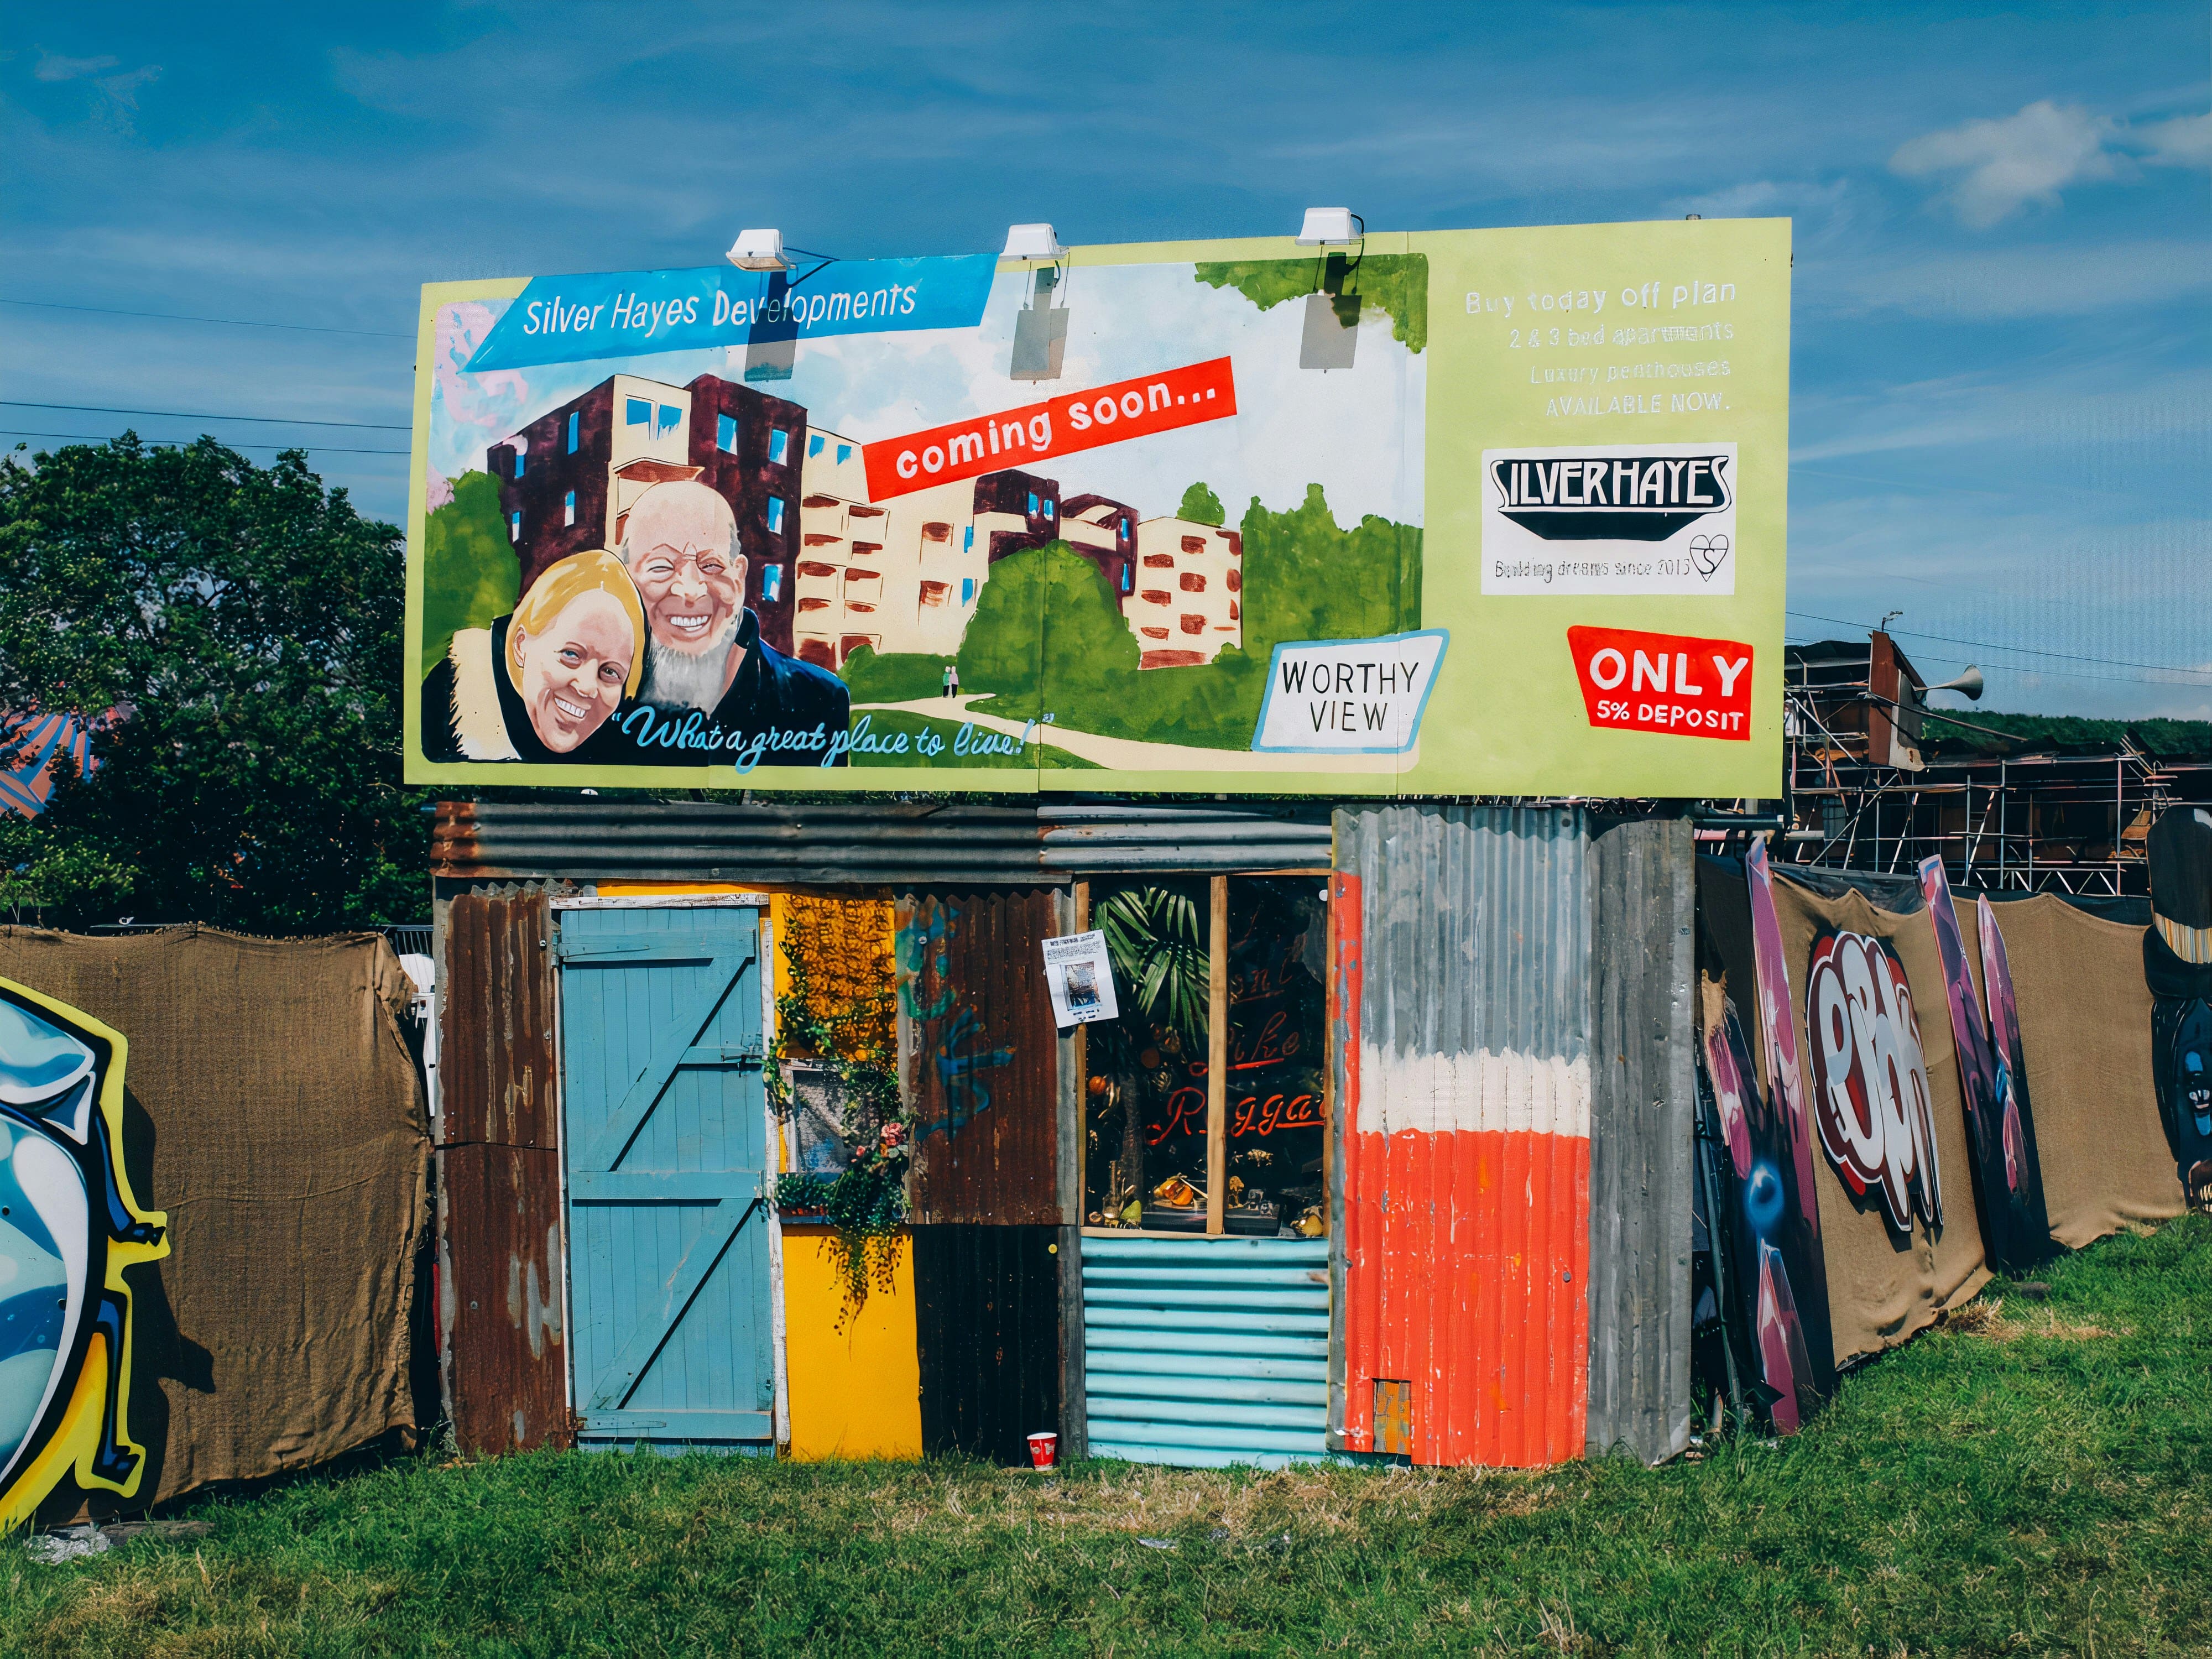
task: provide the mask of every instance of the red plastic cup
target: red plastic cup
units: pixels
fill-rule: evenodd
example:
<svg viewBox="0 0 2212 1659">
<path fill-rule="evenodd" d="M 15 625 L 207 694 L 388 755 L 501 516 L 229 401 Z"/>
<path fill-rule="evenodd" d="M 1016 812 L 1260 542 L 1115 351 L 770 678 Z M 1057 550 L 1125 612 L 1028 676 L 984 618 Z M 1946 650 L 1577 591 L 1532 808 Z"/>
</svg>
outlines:
<svg viewBox="0 0 2212 1659">
<path fill-rule="evenodd" d="M 1046 1469 L 1054 1467 L 1056 1456 L 1057 1436 L 1054 1431 L 1039 1431 L 1028 1435 L 1027 1439 L 1034 1468 Z"/>
</svg>

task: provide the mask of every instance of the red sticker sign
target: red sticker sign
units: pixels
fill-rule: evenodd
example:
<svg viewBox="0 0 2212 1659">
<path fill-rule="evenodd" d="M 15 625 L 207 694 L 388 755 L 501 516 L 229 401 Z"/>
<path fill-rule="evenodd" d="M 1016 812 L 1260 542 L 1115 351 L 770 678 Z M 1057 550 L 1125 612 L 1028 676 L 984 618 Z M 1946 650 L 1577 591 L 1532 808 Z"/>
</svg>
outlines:
<svg viewBox="0 0 2212 1659">
<path fill-rule="evenodd" d="M 929 487 L 1007 469 L 1037 466 L 1062 455 L 1233 416 L 1237 411 L 1231 358 L 1224 356 L 865 445 L 862 448 L 870 498 L 878 502 Z"/>
<path fill-rule="evenodd" d="M 1738 641 L 1576 625 L 1566 631 L 1589 722 L 1593 726 L 1740 741 L 1749 740 L 1753 647 Z"/>
</svg>

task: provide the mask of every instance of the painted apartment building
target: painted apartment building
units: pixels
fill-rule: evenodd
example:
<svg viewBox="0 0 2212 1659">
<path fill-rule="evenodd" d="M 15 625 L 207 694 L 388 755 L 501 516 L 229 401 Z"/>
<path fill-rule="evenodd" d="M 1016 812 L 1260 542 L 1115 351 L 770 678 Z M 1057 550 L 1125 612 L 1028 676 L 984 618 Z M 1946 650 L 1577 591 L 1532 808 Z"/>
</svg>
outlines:
<svg viewBox="0 0 2212 1659">
<path fill-rule="evenodd" d="M 763 639 L 781 650 L 792 650 L 793 574 L 799 551 L 801 457 L 809 440 L 805 407 L 709 374 L 681 387 L 620 374 L 540 417 L 488 452 L 488 469 L 501 483 L 501 506 L 520 563 L 522 591 L 549 565 L 568 554 L 599 547 L 618 551 L 630 506 L 652 484 L 672 479 L 696 479 L 715 489 L 732 506 L 747 564 L 746 603 L 759 617 Z"/>
<path fill-rule="evenodd" d="M 1211 662 L 1224 647 L 1241 647 L 1242 535 L 1236 530 L 1170 517 L 1141 521 L 1137 527 L 1134 591 L 1122 590 L 1121 612 L 1139 640 L 1141 668 L 1188 666 Z"/>
<path fill-rule="evenodd" d="M 860 444 L 834 432 L 817 428 L 808 437 L 801 481 L 800 535 L 792 650 L 802 659 L 836 670 L 864 645 L 879 653 L 955 654 L 993 563 L 1017 551 L 1043 545 L 1059 535 L 1061 510 L 1056 482 L 1011 470 L 902 495 L 880 505 L 869 501 Z"/>
<path fill-rule="evenodd" d="M 880 653 L 955 654 L 993 565 L 1012 554 L 1060 539 L 1097 568 L 1139 642 L 1143 668 L 1195 665 L 1241 642 L 1241 535 L 1175 518 L 1141 521 L 1133 506 L 1094 494 L 1061 499 L 1058 481 L 1011 469 L 871 502 L 859 442 L 810 424 L 805 407 L 710 374 L 680 386 L 619 374 L 538 418 L 487 453 L 520 567 L 521 590 L 557 558 L 593 548 L 619 550 L 630 507 L 655 483 L 693 478 L 714 487 L 732 507 L 747 566 L 746 598 L 769 645 L 836 672 L 863 645 Z"/>
</svg>

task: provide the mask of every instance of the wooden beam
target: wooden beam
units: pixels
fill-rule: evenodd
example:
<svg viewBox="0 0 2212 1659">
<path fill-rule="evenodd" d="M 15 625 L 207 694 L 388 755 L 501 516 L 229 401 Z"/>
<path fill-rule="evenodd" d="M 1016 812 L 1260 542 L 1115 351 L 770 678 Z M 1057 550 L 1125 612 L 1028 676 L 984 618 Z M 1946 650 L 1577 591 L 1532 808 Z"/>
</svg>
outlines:
<svg viewBox="0 0 2212 1659">
<path fill-rule="evenodd" d="M 1227 1087 L 1229 1064 L 1228 926 L 1228 877 L 1217 875 L 1211 879 L 1209 947 L 1209 1038 L 1207 1079 L 1206 1232 L 1211 1237 L 1224 1233 L 1226 1193 Z"/>
</svg>

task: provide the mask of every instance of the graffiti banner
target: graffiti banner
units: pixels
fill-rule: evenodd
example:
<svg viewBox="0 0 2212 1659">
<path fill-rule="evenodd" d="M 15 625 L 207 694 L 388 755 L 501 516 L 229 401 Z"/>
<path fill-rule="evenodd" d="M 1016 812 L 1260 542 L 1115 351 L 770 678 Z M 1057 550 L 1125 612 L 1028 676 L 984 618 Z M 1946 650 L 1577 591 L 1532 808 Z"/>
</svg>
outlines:
<svg viewBox="0 0 2212 1659">
<path fill-rule="evenodd" d="M 140 1210 L 124 1167 L 122 1124 L 127 1045 L 123 1036 L 80 1012 L 9 981 L 0 980 L 0 1528 L 21 1526 L 66 1478 L 82 1488 L 136 1495 L 144 1470 L 145 1449 L 131 1440 L 128 1426 L 132 1358 L 132 1296 L 123 1269 L 168 1255 L 166 1215 Z"/>
<path fill-rule="evenodd" d="M 1269 793 L 1588 793 L 1723 798 L 1760 794 L 1780 763 L 1780 707 L 1753 693 L 1778 674 L 1784 585 L 1790 266 L 1786 220 L 1711 221 L 1367 235 L 1354 246 L 1314 251 L 1281 239 L 1072 249 L 1053 262 L 957 257 L 516 277 L 425 287 L 420 312 L 404 670 L 407 778 L 422 783 L 789 788 L 946 788 L 1030 792 L 1069 787 Z"/>
<path fill-rule="evenodd" d="M 1992 1268 L 2024 1272 L 2052 1251 L 2013 999 L 2010 972 L 1992 921 L 1981 932 L 1986 993 L 1991 1011 L 2002 1010 L 2012 1024 L 2010 1062 L 2002 1044 L 2008 1033 L 1984 1019 L 1983 994 L 1977 991 L 1942 861 L 1933 856 L 1918 865 L 1918 876 L 1940 957 L 1972 1156 L 1972 1171 L 1987 1257 Z M 1993 965 L 2000 977 L 1987 977 Z"/>
<path fill-rule="evenodd" d="M 2154 1071 L 2163 1124 L 2191 1207 L 2212 1213 L 2212 812 L 2183 806 L 2164 812 L 2150 831 L 2148 845 L 2154 921 L 2143 940 L 2144 974 L 2154 997 L 2151 1026 Z"/>
</svg>

